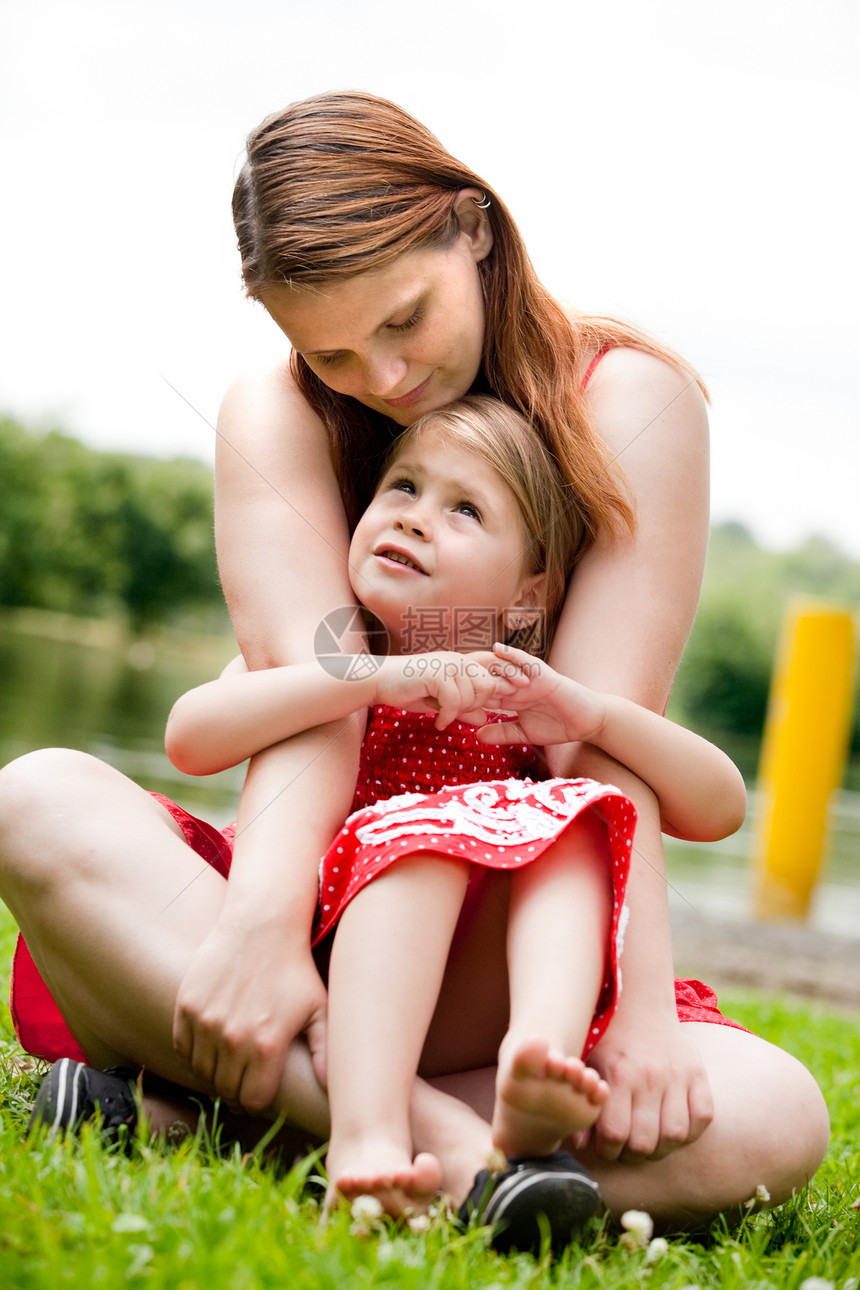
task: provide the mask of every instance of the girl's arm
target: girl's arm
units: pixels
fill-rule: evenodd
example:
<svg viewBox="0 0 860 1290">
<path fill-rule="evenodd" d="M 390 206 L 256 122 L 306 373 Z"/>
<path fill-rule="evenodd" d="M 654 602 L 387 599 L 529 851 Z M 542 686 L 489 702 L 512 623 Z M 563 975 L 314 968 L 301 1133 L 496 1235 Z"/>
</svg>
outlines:
<svg viewBox="0 0 860 1290">
<path fill-rule="evenodd" d="M 183 694 L 171 710 L 165 733 L 165 748 L 173 764 L 184 773 L 197 776 L 217 773 L 309 729 L 348 717 L 375 701 L 367 680 L 345 681 L 329 676 L 316 661 L 253 671 L 233 666 L 218 678 Z"/>
<path fill-rule="evenodd" d="M 477 736 L 487 743 L 530 741 L 543 746 L 581 742 L 593 745 L 648 783 L 658 798 L 662 831 L 693 841 L 713 841 L 735 832 L 743 821 L 747 796 L 740 772 L 723 752 L 698 735 L 621 696 L 596 693 L 563 676 L 525 652 L 499 643 L 494 651 L 504 665 L 502 672 L 518 681 L 514 696 L 501 702 L 519 715 L 517 721 L 489 726 Z"/>
<path fill-rule="evenodd" d="M 377 657 L 368 655 L 338 657 L 338 669 L 354 680 L 330 674 L 317 660 L 250 673 L 235 660 L 221 676 L 188 692 L 176 702 L 168 720 L 165 741 L 170 760 L 184 773 L 200 775 L 215 773 L 306 730 L 344 719 L 376 703 L 438 712 L 437 727 L 441 729 L 456 717 L 480 723 L 485 719 L 480 706 L 492 695 L 499 695 L 499 680 L 468 656 L 442 651 L 414 656 Z"/>
</svg>

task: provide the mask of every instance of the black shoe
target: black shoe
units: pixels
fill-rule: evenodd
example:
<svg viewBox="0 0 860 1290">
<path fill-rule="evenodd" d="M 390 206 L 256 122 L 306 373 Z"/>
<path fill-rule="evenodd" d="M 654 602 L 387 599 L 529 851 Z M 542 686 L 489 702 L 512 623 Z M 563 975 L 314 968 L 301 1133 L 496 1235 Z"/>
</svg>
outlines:
<svg viewBox="0 0 860 1290">
<path fill-rule="evenodd" d="M 548 1235 L 551 1252 L 559 1253 L 567 1247 L 598 1209 L 601 1199 L 596 1182 L 569 1152 L 560 1151 L 548 1156 L 509 1158 L 507 1170 L 494 1174 L 485 1169 L 479 1172 L 469 1195 L 458 1213 L 458 1220 L 466 1225 L 471 1221 L 492 1227 L 491 1245 L 498 1252 L 505 1253 L 516 1250 L 540 1254 L 544 1235 Z"/>
<path fill-rule="evenodd" d="M 30 1129 L 42 1124 L 54 1132 L 76 1131 L 84 1121 L 95 1120 L 108 1141 L 117 1139 L 124 1130 L 130 1137 L 136 1128 L 138 1113 L 132 1088 L 136 1073 L 123 1068 L 101 1071 L 68 1058 L 57 1061 L 43 1081 L 36 1097 L 29 1124 Z"/>
</svg>

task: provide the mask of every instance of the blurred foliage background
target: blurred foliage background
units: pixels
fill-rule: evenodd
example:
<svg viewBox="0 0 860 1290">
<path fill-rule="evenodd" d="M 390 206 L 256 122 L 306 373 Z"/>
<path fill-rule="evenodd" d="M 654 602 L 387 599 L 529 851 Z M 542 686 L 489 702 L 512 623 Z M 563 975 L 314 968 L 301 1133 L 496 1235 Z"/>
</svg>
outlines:
<svg viewBox="0 0 860 1290">
<path fill-rule="evenodd" d="M 156 628 L 173 627 L 229 636 L 230 626 L 218 580 L 212 529 L 212 475 L 208 466 L 190 459 L 164 460 L 93 450 L 57 430 L 37 432 L 8 418 L 0 419 L 0 609 L 36 608 L 81 617 L 119 619 L 134 638 Z M 673 691 L 669 714 L 723 743 L 746 772 L 754 771 L 776 645 L 786 605 L 795 597 L 814 597 L 860 608 L 860 565 L 822 538 L 811 537 L 794 552 L 775 552 L 760 548 L 751 532 L 739 523 L 726 523 L 713 528 L 699 611 Z M 860 704 L 853 714 L 852 751 L 860 752 Z"/>
<path fill-rule="evenodd" d="M 155 623 L 220 624 L 229 630 L 217 573 L 212 530 L 212 476 L 208 466 L 190 459 L 164 460 L 93 450 L 56 430 L 35 434 L 7 417 L 0 420 L 0 607 L 43 609 L 90 618 L 121 616 L 136 635 Z"/>
<path fill-rule="evenodd" d="M 858 611 L 860 607 L 860 563 L 847 557 L 825 539 L 812 536 L 793 552 L 775 552 L 759 547 L 749 529 L 738 523 L 725 523 L 712 529 L 699 609 L 676 680 L 668 713 L 726 746 L 745 774 L 753 774 L 767 707 L 771 674 L 786 608 L 795 600 L 823 601 Z M 856 690 L 851 735 L 851 753 L 860 752 L 860 698 Z"/>
</svg>

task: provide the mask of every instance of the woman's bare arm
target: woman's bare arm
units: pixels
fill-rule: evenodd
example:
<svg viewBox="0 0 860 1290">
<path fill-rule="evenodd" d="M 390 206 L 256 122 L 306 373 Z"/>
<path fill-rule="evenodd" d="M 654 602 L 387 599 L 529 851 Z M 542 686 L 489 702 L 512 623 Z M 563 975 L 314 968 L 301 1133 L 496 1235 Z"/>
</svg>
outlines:
<svg viewBox="0 0 860 1290">
<path fill-rule="evenodd" d="M 309 731 L 269 749 L 251 760 L 239 808 L 234 856 L 222 917 L 189 968 L 177 1002 L 173 1040 L 197 1073 L 227 1099 L 259 1111 L 271 1102 L 290 1041 L 303 1030 L 317 1052 L 324 1043 L 325 992 L 310 955 L 310 933 L 317 901 L 317 862 L 351 808 L 363 722 L 354 717 Z M 353 603 L 346 570 L 348 532 L 323 426 L 295 389 L 286 365 L 242 376 L 226 394 L 219 418 L 216 464 L 216 534 L 220 572 L 240 648 L 250 669 L 312 659 L 315 629 L 328 612 Z M 358 652 L 362 639 L 348 639 L 343 648 Z"/>
<path fill-rule="evenodd" d="M 550 660 L 554 668 L 596 690 L 622 695 L 657 712 L 663 711 L 697 605 L 708 535 L 708 432 L 704 397 L 690 377 L 650 355 L 619 348 L 606 354 L 589 384 L 587 397 L 593 420 L 629 483 L 637 511 L 637 532 L 612 544 L 602 536 L 582 561 L 573 577 Z M 549 751 L 552 773 L 585 775 L 614 783 L 636 802 L 638 818 L 628 896 L 631 914 L 624 950 L 624 987 L 615 1019 L 590 1059 L 609 1081 L 613 1092 L 593 1131 L 595 1147 L 606 1159 L 657 1157 L 700 1135 L 713 1115 L 710 1090 L 698 1052 L 677 1021 L 659 810 L 653 792 L 624 767 L 588 745 L 571 745 Z"/>
</svg>

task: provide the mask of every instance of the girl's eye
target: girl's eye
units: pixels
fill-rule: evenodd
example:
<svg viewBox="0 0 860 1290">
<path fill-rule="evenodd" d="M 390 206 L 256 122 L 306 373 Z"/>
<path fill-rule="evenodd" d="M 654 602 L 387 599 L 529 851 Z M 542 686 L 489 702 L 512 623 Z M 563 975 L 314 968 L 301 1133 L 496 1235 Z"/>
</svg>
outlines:
<svg viewBox="0 0 860 1290">
<path fill-rule="evenodd" d="M 479 509 L 472 504 L 467 502 L 461 502 L 455 508 L 458 512 L 476 520 L 480 522 L 482 518 Z"/>
<path fill-rule="evenodd" d="M 414 484 L 408 477 L 394 477 L 388 485 L 388 489 L 411 493 L 415 493 L 415 488 Z"/>
<path fill-rule="evenodd" d="M 406 332 L 417 326 L 422 319 L 423 315 L 423 310 L 417 310 L 412 316 L 404 322 L 396 324 L 389 324 L 389 330 L 396 332 Z"/>
</svg>

